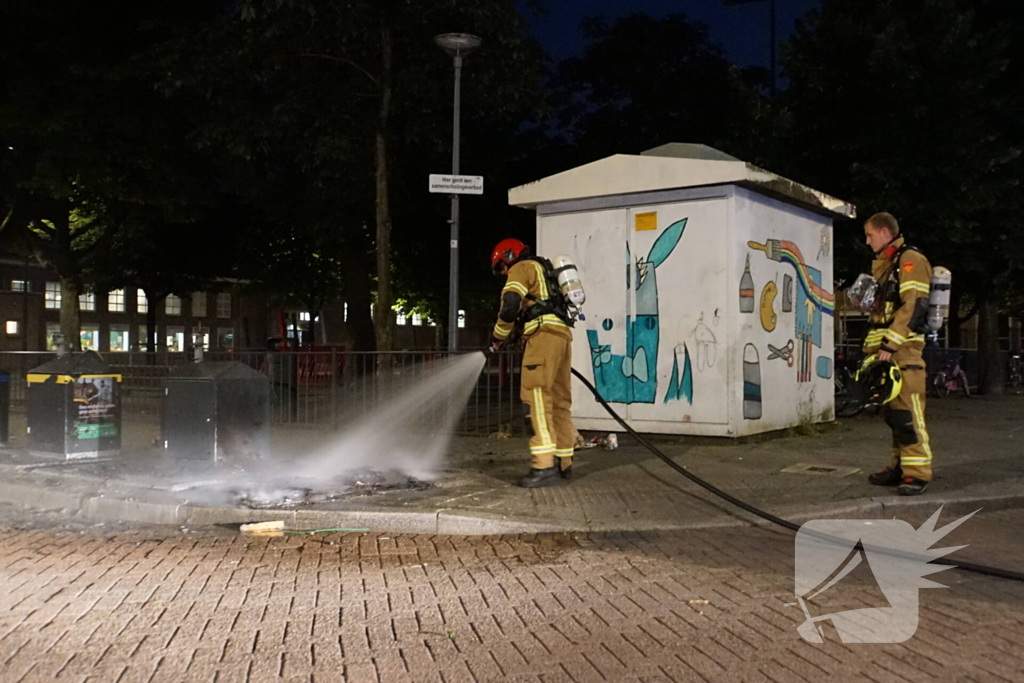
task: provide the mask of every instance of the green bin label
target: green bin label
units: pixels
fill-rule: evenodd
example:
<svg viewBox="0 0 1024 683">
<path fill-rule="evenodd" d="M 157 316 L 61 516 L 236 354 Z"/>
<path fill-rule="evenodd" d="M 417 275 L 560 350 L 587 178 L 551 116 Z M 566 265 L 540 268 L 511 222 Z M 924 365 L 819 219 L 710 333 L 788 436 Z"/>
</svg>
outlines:
<svg viewBox="0 0 1024 683">
<path fill-rule="evenodd" d="M 76 432 L 76 438 L 80 440 L 87 439 L 93 439 L 115 437 L 118 433 L 117 425 L 113 424 L 81 424 L 75 426 Z"/>
</svg>

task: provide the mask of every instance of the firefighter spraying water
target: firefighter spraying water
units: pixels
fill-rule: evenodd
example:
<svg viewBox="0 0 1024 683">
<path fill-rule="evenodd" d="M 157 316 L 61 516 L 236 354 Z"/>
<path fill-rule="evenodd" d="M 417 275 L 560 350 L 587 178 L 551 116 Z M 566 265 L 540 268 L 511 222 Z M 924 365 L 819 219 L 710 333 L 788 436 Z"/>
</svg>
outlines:
<svg viewBox="0 0 1024 683">
<path fill-rule="evenodd" d="M 532 255 L 528 246 L 516 239 L 506 239 L 495 246 L 491 258 L 491 267 L 496 276 L 508 276 L 501 295 L 501 305 L 492 335 L 491 349 L 496 350 L 514 342 L 523 343 L 521 400 L 527 405 L 532 433 L 529 440 L 531 470 L 519 483 L 527 488 L 553 485 L 571 478 L 576 431 L 571 420 L 572 327 L 577 319 L 583 319 L 581 308 L 585 301 L 585 294 L 573 261 L 567 256 L 558 256 L 553 263 L 542 257 Z"/>
</svg>

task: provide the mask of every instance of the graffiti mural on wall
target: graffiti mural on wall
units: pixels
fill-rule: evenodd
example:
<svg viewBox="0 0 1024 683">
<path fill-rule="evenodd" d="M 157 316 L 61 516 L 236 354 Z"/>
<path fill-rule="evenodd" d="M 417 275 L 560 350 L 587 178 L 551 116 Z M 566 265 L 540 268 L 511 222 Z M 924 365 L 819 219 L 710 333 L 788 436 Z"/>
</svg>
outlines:
<svg viewBox="0 0 1024 683">
<path fill-rule="evenodd" d="M 694 339 L 696 348 L 696 364 L 698 372 L 702 372 L 707 368 L 713 368 L 717 360 L 718 352 L 718 341 L 714 332 L 704 321 L 704 312 L 702 311 L 696 326 L 689 335 Z M 716 308 L 711 324 L 717 327 L 720 317 Z"/>
<path fill-rule="evenodd" d="M 762 392 L 761 375 L 759 355 L 756 348 L 753 344 L 747 343 L 744 348 L 743 355 L 743 417 L 748 420 L 756 420 L 762 418 Z"/>
<path fill-rule="evenodd" d="M 685 399 L 691 406 L 693 402 L 693 370 L 688 347 L 685 343 L 675 346 L 673 367 L 668 389 L 664 398 L 664 403 L 667 404 L 673 401 Z"/>
<path fill-rule="evenodd" d="M 834 315 L 835 300 L 833 294 L 822 287 L 821 270 L 808 266 L 800 250 L 794 243 L 785 240 L 769 239 L 762 244 L 755 241 L 748 241 L 748 245 L 751 249 L 763 252 L 769 260 L 789 264 L 794 268 L 798 285 L 794 305 L 797 377 L 798 382 L 809 382 L 815 373 L 812 369 L 813 347 L 822 348 L 822 315 Z M 787 297 L 784 291 L 784 304 Z"/>
<path fill-rule="evenodd" d="M 610 344 L 602 344 L 598 330 L 588 329 L 587 336 L 590 347 L 596 388 L 606 401 L 616 403 L 655 403 L 657 390 L 657 366 L 660 332 L 657 277 L 656 271 L 672 253 L 682 236 L 688 219 L 682 219 L 671 224 L 656 240 L 646 258 L 638 257 L 634 266 L 627 246 L 626 289 L 635 290 L 636 309 L 633 316 L 626 316 L 626 354 L 614 354 Z M 681 360 L 676 352 L 677 371 L 674 375 L 669 394 L 674 394 L 676 399 L 685 398 L 692 402 L 692 372 L 688 351 L 684 346 Z M 607 331 L 613 330 L 614 323 L 610 318 L 603 321 L 602 328 Z"/>
<path fill-rule="evenodd" d="M 777 323 L 777 316 L 774 309 L 774 303 L 778 292 L 778 288 L 774 281 L 769 281 L 765 285 L 762 291 L 760 302 L 760 318 L 763 329 L 767 332 L 773 332 Z"/>
</svg>

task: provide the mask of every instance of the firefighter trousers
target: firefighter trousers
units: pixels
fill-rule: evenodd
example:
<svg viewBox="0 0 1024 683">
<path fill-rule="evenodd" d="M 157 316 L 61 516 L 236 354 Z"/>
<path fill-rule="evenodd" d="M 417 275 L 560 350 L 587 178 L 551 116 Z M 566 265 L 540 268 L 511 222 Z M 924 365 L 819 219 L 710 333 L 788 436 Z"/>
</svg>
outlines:
<svg viewBox="0 0 1024 683">
<path fill-rule="evenodd" d="M 542 326 L 535 334 L 528 338 L 522 362 L 521 398 L 527 407 L 532 432 L 529 442 L 532 466 L 536 469 L 546 469 L 555 466 L 556 458 L 562 470 L 571 466 L 576 432 L 571 419 L 571 336 L 560 331 L 549 331 Z"/>
<path fill-rule="evenodd" d="M 927 481 L 932 480 L 932 453 L 925 421 L 926 372 L 923 360 L 916 360 L 905 363 L 901 362 L 902 386 L 900 394 L 885 407 L 884 414 L 886 422 L 892 431 L 892 452 L 890 468 L 900 467 L 904 476 Z"/>
</svg>

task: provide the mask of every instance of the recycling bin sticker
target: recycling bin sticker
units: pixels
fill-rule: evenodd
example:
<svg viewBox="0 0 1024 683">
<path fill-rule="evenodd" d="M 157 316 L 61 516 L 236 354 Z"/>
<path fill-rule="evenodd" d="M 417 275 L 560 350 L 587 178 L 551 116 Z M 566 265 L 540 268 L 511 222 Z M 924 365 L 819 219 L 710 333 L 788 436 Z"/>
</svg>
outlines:
<svg viewBox="0 0 1024 683">
<path fill-rule="evenodd" d="M 118 436 L 118 428 L 116 394 L 116 376 L 84 376 L 74 379 L 73 402 L 77 410 L 74 416 L 74 435 L 78 440 L 107 438 Z"/>
</svg>

